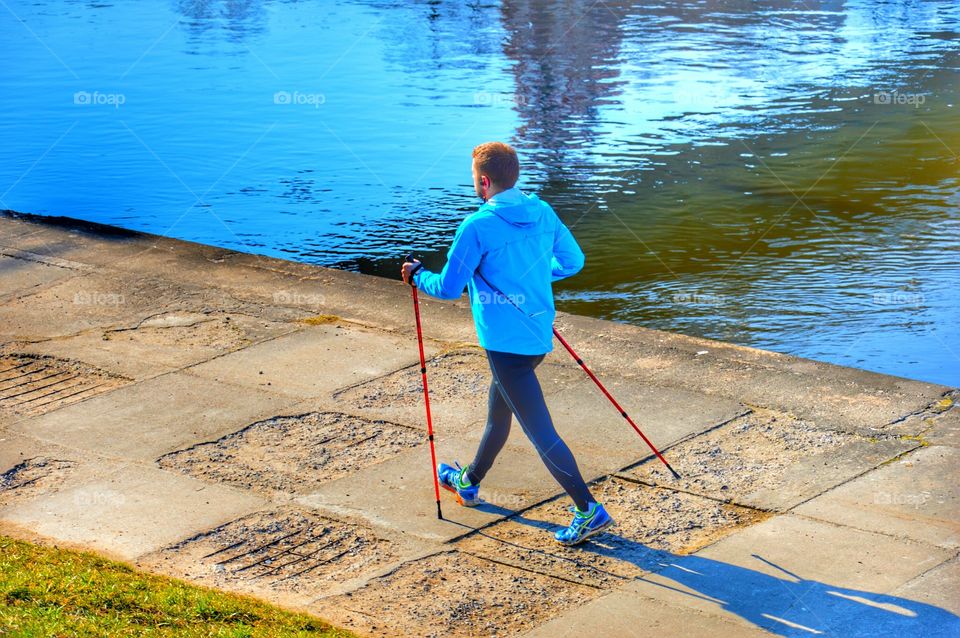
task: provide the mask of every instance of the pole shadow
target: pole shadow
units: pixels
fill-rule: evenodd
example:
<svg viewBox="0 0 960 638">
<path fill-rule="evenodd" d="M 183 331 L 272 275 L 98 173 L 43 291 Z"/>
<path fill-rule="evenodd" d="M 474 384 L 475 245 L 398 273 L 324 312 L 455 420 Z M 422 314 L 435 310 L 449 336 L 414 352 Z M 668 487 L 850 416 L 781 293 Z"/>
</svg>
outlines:
<svg viewBox="0 0 960 638">
<path fill-rule="evenodd" d="M 751 555 L 759 563 L 776 569 L 783 577 L 696 555 L 680 555 L 650 547 L 614 533 L 602 533 L 578 547 L 583 556 L 577 559 L 501 539 L 479 528 L 476 533 L 501 543 L 571 564 L 571 569 L 587 569 L 628 582 L 640 581 L 715 605 L 773 634 L 786 637 L 807 636 L 842 636 L 846 638 L 873 638 L 879 636 L 922 636 L 926 638 L 960 638 L 960 616 L 939 607 L 902 597 L 843 587 L 803 577 L 756 554 Z M 630 563 L 649 573 L 633 578 L 590 565 L 590 554 Z M 516 514 L 508 520 L 549 532 L 558 529 L 556 524 Z M 668 578 L 672 583 L 660 582 Z"/>
</svg>

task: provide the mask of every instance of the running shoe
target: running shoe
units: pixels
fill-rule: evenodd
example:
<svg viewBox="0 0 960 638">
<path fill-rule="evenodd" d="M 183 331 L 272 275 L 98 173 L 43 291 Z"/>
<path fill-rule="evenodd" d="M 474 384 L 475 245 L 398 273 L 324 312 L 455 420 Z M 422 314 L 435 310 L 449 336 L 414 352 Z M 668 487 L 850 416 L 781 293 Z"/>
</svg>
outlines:
<svg viewBox="0 0 960 638">
<path fill-rule="evenodd" d="M 478 495 L 479 489 L 479 485 L 472 485 L 467 477 L 467 472 L 469 468 L 461 468 L 458 462 L 455 467 L 443 463 L 439 463 L 437 470 L 438 478 L 442 487 L 454 493 L 459 504 L 468 507 L 473 507 L 478 505 L 482 502 Z"/>
<path fill-rule="evenodd" d="M 616 524 L 600 503 L 592 502 L 587 511 L 582 511 L 575 507 L 569 509 L 574 512 L 574 517 L 570 526 L 555 533 L 555 539 L 560 543 L 567 546 L 576 545 Z"/>
</svg>

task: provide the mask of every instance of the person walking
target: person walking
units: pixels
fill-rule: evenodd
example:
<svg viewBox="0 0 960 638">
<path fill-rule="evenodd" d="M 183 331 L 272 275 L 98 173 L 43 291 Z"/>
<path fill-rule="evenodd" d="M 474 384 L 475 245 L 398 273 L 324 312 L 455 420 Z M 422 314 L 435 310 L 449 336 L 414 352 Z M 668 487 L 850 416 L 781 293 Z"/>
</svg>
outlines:
<svg viewBox="0 0 960 638">
<path fill-rule="evenodd" d="M 513 415 L 550 472 L 574 502 L 572 524 L 554 533 L 556 541 L 572 546 L 615 525 L 614 520 L 589 491 L 572 453 L 555 428 L 534 369 L 553 348 L 553 323 L 555 316 L 552 282 L 578 273 L 584 265 L 584 255 L 573 236 L 548 203 L 515 187 L 520 174 L 517 151 L 502 142 L 486 142 L 473 148 L 472 168 L 475 191 L 484 203 L 460 223 L 447 254 L 447 261 L 440 273 L 428 271 L 419 260 L 405 261 L 401 269 L 402 279 L 427 294 L 442 299 L 458 299 L 467 288 L 479 344 L 484 348 L 492 375 L 488 398 L 488 414 L 484 432 L 473 462 L 464 467 L 440 463 L 437 468 L 440 485 L 455 494 L 457 502 L 466 507 L 480 505 L 479 487 L 508 438 Z"/>
</svg>

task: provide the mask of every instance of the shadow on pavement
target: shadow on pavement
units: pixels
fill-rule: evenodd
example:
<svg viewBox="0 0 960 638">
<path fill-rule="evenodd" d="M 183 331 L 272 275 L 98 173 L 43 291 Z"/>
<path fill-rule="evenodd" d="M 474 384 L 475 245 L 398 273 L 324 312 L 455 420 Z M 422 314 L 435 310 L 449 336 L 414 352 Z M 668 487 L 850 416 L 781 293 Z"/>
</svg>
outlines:
<svg viewBox="0 0 960 638">
<path fill-rule="evenodd" d="M 927 638 L 960 638 L 960 617 L 942 608 L 901 597 L 847 588 L 804 578 L 754 553 L 752 558 L 784 574 L 782 578 L 759 571 L 695 555 L 680 555 L 650 547 L 613 533 L 603 533 L 580 546 L 584 561 L 507 541 L 454 521 L 449 521 L 498 542 L 572 564 L 570 570 L 587 569 L 627 582 L 640 581 L 714 604 L 778 636 L 837 636 L 871 638 L 878 636 L 923 636 Z M 589 559 L 591 553 L 630 563 L 652 574 L 632 578 L 591 566 Z M 538 528 L 550 534 L 559 527 L 555 524 L 526 517 L 521 514 L 510 517 L 512 522 Z M 508 515 L 509 511 L 493 506 L 485 506 L 491 508 Z M 648 577 L 656 573 L 657 581 Z M 673 584 L 661 581 L 669 578 Z"/>
</svg>

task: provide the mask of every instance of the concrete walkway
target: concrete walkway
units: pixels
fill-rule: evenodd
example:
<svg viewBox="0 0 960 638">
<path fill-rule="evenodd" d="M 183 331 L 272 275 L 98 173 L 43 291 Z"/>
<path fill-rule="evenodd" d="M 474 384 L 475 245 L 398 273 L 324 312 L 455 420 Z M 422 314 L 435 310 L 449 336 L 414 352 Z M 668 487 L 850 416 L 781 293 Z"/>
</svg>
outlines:
<svg viewBox="0 0 960 638">
<path fill-rule="evenodd" d="M 361 634 L 392 636 L 579 636 L 586 632 L 628 636 L 893 635 L 960 636 L 959 394 L 957 390 L 738 346 L 563 314 L 557 326 L 684 476 L 674 481 L 559 346 L 539 370 L 558 427 L 619 526 L 578 550 L 553 545 L 552 531 L 569 520 L 568 504 L 517 427 L 482 489 L 485 506 L 461 509 L 444 493 L 445 520 L 436 520 L 409 289 L 401 283 L 79 222 L 6 214 L 0 216 L 0 526 L 7 535 L 97 550 L 152 570 L 312 611 Z M 421 298 L 439 457 L 468 461 L 480 437 L 489 378 L 466 305 Z"/>
</svg>

